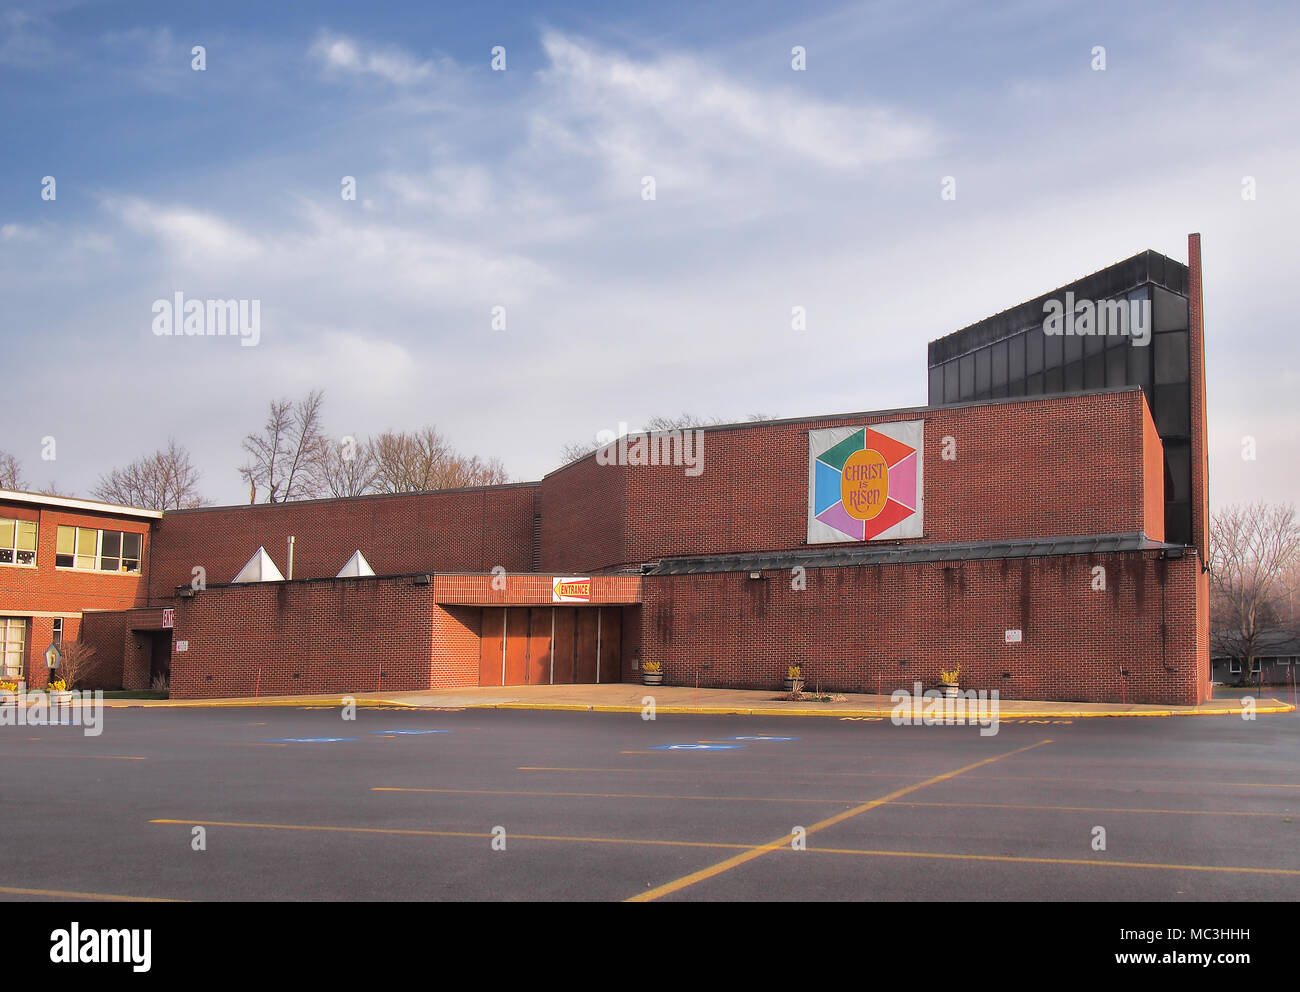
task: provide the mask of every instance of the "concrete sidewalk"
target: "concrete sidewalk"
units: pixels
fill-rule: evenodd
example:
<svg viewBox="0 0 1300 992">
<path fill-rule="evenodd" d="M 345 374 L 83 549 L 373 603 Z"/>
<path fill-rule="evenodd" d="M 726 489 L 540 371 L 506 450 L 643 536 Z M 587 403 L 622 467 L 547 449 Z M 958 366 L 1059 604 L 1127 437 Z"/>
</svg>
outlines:
<svg viewBox="0 0 1300 992">
<path fill-rule="evenodd" d="M 778 701 L 779 692 L 766 690 L 707 689 L 673 686 L 650 687 L 632 684 L 478 687 L 421 692 L 333 694 L 188 700 L 152 700 L 104 699 L 105 707 L 186 708 L 231 707 L 339 707 L 349 697 L 360 707 L 396 707 L 418 709 L 492 708 L 608 712 L 640 712 L 652 696 L 658 714 L 680 714 L 849 717 L 866 718 L 889 717 L 894 708 L 888 696 L 870 694 L 847 694 L 842 702 Z M 1243 698 L 1231 697 L 1194 707 L 1132 704 L 999 700 L 1000 719 L 1075 719 L 1101 717 L 1149 717 L 1241 714 Z M 1284 700 L 1260 696 L 1255 699 L 1255 713 L 1287 713 L 1297 708 Z"/>
</svg>

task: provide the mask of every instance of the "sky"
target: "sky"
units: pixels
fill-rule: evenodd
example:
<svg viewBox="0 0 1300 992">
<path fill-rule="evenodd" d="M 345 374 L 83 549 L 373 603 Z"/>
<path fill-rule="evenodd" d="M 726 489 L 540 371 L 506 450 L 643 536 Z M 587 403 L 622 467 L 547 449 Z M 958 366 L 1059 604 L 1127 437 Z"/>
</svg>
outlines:
<svg viewBox="0 0 1300 992">
<path fill-rule="evenodd" d="M 0 448 L 19 457 L 29 486 L 87 496 L 102 475 L 175 439 L 192 451 L 209 502 L 244 503 L 241 439 L 261 426 L 269 400 L 324 389 L 325 426 L 335 437 L 437 426 L 462 452 L 502 460 L 515 481 L 534 480 L 560 466 L 562 447 L 660 415 L 796 417 L 924 405 L 928 341 L 1149 248 L 1186 262 L 1186 234 L 1203 234 L 1212 504 L 1296 498 L 1300 389 L 1294 304 L 1300 205 L 1300 9 L 1293 4 L 961 3 L 532 4 L 55 2 L 0 3 L 0 341 L 5 355 Z M 156 334 L 156 303 L 182 298 L 259 300 L 258 339 Z"/>
</svg>

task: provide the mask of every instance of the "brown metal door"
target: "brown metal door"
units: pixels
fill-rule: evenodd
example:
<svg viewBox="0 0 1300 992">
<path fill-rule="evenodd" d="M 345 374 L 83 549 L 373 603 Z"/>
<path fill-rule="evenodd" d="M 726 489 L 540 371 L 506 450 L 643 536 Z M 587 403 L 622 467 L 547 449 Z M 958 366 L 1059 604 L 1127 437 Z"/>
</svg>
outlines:
<svg viewBox="0 0 1300 992">
<path fill-rule="evenodd" d="M 575 678 L 576 683 L 595 683 L 597 679 L 597 639 L 598 609 L 580 608 L 575 611 L 577 615 Z"/>
<path fill-rule="evenodd" d="M 530 685 L 551 684 L 551 655 L 552 607 L 530 609 L 529 654 L 527 680 Z"/>
<path fill-rule="evenodd" d="M 554 675 L 553 680 L 555 684 L 569 684 L 574 682 L 574 647 L 577 610 L 558 606 L 554 610 L 553 669 Z"/>
<path fill-rule="evenodd" d="M 480 639 L 479 686 L 502 686 L 503 632 L 505 609 L 498 607 L 484 607 L 482 611 L 482 631 Z"/>
<path fill-rule="evenodd" d="M 622 609 L 618 607 L 605 607 L 601 609 L 599 668 L 599 681 L 604 683 L 621 681 L 621 647 Z"/>
<path fill-rule="evenodd" d="M 529 637 L 529 610 L 525 608 L 506 608 L 505 631 L 505 685 L 527 685 Z"/>
</svg>

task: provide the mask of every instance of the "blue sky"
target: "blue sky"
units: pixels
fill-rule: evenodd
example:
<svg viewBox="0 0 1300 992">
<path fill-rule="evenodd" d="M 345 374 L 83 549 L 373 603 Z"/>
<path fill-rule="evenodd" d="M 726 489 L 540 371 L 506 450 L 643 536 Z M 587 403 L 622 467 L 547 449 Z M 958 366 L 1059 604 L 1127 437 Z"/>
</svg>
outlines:
<svg viewBox="0 0 1300 992">
<path fill-rule="evenodd" d="M 193 451 L 210 501 L 243 502 L 240 443 L 273 398 L 325 389 L 327 426 L 335 436 L 436 425 L 463 451 L 502 458 L 515 479 L 533 479 L 558 466 L 562 445 L 659 414 L 796 416 L 924 404 L 926 341 L 1149 247 L 1185 261 L 1188 231 L 1204 235 L 1213 502 L 1294 498 L 1299 404 L 1292 286 L 1298 210 L 1300 14 L 1292 5 L 975 4 L 465 4 L 66 3 L 0 7 L 0 330 L 8 369 L 0 446 L 21 458 L 29 484 L 86 494 L 100 475 L 176 437 Z M 180 290 L 189 298 L 260 299 L 261 341 L 154 336 L 151 305 Z M 1242 436 L 1257 438 L 1258 461 L 1240 459 Z M 941 177 L 956 177 L 957 200 L 940 200 Z M 791 307 L 807 308 L 807 330 L 790 329 Z M 340 198 L 341 177 L 357 178 L 357 200 Z M 206 47 L 206 71 L 191 70 L 192 46 Z M 807 71 L 791 70 L 793 46 L 807 49 Z M 506 48 L 506 71 L 489 68 L 494 45 Z M 494 306 L 506 307 L 507 330 L 490 328 Z M 1242 177 L 1255 177 L 1257 200 L 1241 199 Z M 1106 71 L 1090 68 L 1095 45 L 1106 47 Z M 45 436 L 57 439 L 56 461 L 40 459 Z M 57 180 L 57 200 L 40 198 L 45 175 Z M 642 199 L 642 177 L 655 177 L 656 199 Z"/>
</svg>

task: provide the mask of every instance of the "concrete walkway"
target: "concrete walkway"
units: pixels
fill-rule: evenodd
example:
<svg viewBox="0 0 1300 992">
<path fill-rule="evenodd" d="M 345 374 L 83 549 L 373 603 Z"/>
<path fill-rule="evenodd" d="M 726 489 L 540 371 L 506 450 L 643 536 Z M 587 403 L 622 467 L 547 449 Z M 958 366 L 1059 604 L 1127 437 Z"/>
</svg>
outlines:
<svg viewBox="0 0 1300 992">
<path fill-rule="evenodd" d="M 850 694 L 838 702 L 778 701 L 779 692 L 763 690 L 701 689 L 673 686 L 648 687 L 634 684 L 589 685 L 488 687 L 393 693 L 355 693 L 351 697 L 360 708 L 377 706 L 431 709 L 488 708 L 592 711 L 597 712 L 641 712 L 647 697 L 652 697 L 658 714 L 722 714 L 877 718 L 890 716 L 894 706 L 887 695 Z M 1107 717 L 1241 714 L 1244 698 L 1235 695 L 1195 707 L 1130 704 L 999 700 L 1001 719 L 1071 719 Z M 268 706 L 289 707 L 340 707 L 345 697 L 337 694 L 249 697 L 195 700 L 104 699 L 105 707 L 183 708 Z M 1282 713 L 1295 711 L 1295 706 L 1281 699 L 1262 696 L 1255 698 L 1255 713 Z"/>
</svg>

